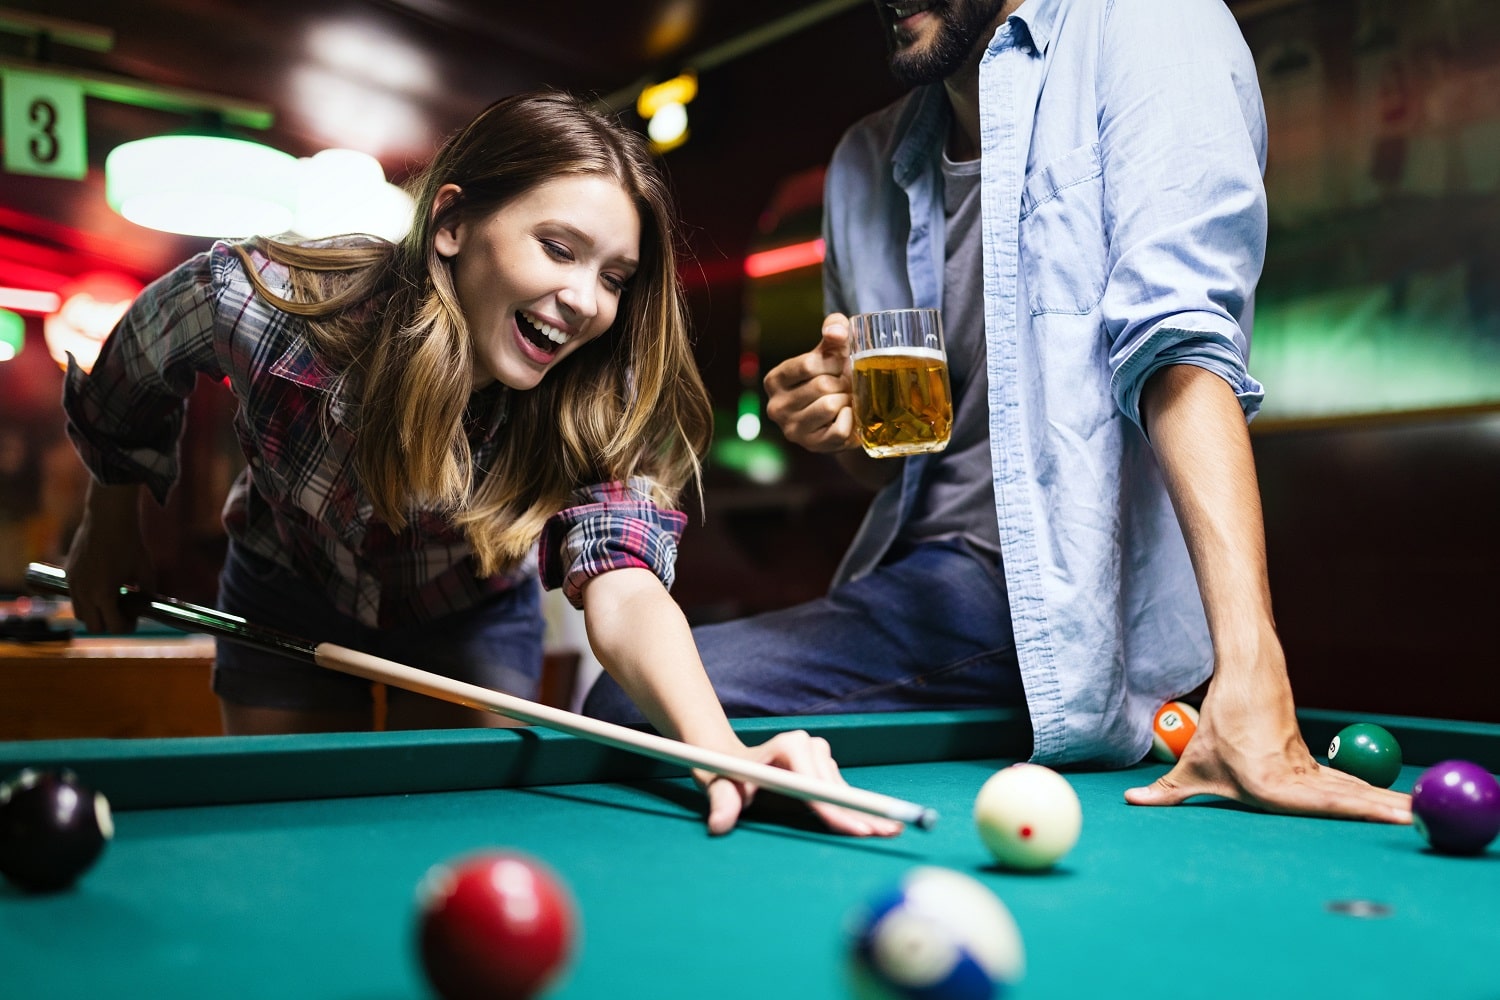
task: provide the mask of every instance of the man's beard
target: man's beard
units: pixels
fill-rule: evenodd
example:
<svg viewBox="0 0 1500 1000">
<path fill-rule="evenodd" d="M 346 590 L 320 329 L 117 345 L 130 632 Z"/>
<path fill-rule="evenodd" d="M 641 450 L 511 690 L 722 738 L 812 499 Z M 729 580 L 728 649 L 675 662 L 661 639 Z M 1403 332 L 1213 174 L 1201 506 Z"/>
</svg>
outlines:
<svg viewBox="0 0 1500 1000">
<path fill-rule="evenodd" d="M 958 71 L 969 61 L 977 45 L 987 41 L 990 28 L 1006 0 L 934 0 L 929 12 L 941 18 L 937 33 L 928 47 L 917 50 L 902 47 L 909 39 L 901 29 L 894 27 L 889 8 L 881 4 L 882 19 L 887 25 L 890 70 L 898 81 L 909 87 L 940 82 Z"/>
</svg>

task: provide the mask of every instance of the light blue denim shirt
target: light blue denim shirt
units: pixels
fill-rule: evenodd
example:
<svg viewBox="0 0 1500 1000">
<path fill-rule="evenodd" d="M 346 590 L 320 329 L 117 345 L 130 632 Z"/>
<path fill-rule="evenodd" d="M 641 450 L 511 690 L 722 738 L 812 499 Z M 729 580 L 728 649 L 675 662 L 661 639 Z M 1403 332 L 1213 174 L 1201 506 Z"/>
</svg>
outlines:
<svg viewBox="0 0 1500 1000">
<path fill-rule="evenodd" d="M 1254 64 L 1235 21 L 1221 0 L 1029 0 L 994 34 L 980 69 L 984 280 L 992 471 L 1010 608 L 1039 762 L 1123 765 L 1138 761 L 1149 747 L 1152 716 L 1161 703 L 1194 689 L 1211 674 L 1213 658 L 1202 605 L 1182 533 L 1139 418 L 1140 391 L 1152 374 L 1170 363 L 1198 365 L 1225 378 L 1250 419 L 1259 407 L 1263 389 L 1247 372 L 1253 294 L 1265 253 L 1267 214 L 1263 182 L 1267 130 Z M 824 295 L 829 312 L 941 305 L 945 232 L 939 160 L 951 117 L 945 92 L 940 85 L 922 88 L 854 126 L 839 144 L 826 177 Z M 839 574 L 842 580 L 868 570 L 911 505 L 923 458 L 908 459 L 902 477 L 878 494 Z"/>
</svg>

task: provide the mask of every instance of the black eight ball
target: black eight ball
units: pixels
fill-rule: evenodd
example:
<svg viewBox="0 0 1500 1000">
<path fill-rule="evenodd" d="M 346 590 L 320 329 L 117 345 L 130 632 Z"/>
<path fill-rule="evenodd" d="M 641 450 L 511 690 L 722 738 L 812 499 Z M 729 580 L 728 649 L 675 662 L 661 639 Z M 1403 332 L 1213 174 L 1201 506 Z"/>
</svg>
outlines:
<svg viewBox="0 0 1500 1000">
<path fill-rule="evenodd" d="M 27 768 L 0 785 L 0 873 L 27 892 L 49 892 L 67 888 L 95 862 L 114 833 L 111 812 L 106 797 L 82 784 L 74 773 L 66 769 L 42 770 Z"/>
</svg>

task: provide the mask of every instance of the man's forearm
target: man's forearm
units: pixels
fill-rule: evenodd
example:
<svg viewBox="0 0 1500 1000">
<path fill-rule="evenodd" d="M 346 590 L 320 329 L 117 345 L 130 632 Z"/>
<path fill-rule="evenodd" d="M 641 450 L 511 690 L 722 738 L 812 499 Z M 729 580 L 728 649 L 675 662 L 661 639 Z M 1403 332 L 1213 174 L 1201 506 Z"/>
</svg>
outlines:
<svg viewBox="0 0 1500 1000">
<path fill-rule="evenodd" d="M 1179 365 L 1164 368 L 1153 376 L 1142 394 L 1142 414 L 1188 545 L 1215 648 L 1222 664 L 1226 653 L 1253 653 L 1274 636 L 1260 500 L 1254 462 L 1242 411 L 1232 390 L 1219 376 L 1197 366 Z M 1240 656 L 1230 655 L 1229 661 L 1246 662 Z"/>
</svg>

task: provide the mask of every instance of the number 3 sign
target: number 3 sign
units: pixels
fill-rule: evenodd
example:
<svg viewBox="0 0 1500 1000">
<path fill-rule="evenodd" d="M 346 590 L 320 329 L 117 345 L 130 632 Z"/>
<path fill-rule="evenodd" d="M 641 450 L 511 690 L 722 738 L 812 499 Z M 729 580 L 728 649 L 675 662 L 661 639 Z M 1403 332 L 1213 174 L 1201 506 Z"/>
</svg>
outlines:
<svg viewBox="0 0 1500 1000">
<path fill-rule="evenodd" d="M 78 82 L 61 77 L 8 70 L 0 74 L 0 87 L 3 91 L 4 168 L 10 172 L 81 180 L 87 173 L 87 158 L 83 90 Z"/>
</svg>

